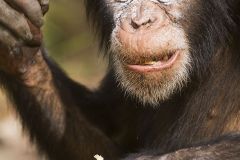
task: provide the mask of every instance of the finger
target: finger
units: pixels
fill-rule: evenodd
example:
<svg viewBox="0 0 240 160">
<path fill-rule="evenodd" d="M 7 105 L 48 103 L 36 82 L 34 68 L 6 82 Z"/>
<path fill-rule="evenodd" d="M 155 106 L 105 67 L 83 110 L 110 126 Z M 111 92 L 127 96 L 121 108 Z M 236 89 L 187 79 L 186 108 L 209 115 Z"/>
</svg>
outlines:
<svg viewBox="0 0 240 160">
<path fill-rule="evenodd" d="M 25 43 L 29 46 L 40 46 L 42 43 L 42 38 L 43 38 L 41 30 L 30 22 L 29 20 L 28 23 L 32 34 L 33 36 L 31 41 L 26 41 Z"/>
<path fill-rule="evenodd" d="M 0 27 L 0 54 L 1 58 L 0 61 L 0 65 L 5 63 L 7 63 L 3 61 L 6 59 L 6 56 L 12 56 L 16 57 L 20 55 L 21 51 L 19 46 L 23 45 L 21 44 L 23 43 L 14 36 L 5 28 L 1 26 Z M 7 53 L 9 54 L 6 54 Z"/>
<path fill-rule="evenodd" d="M 30 42 L 33 37 L 32 33 L 31 32 L 30 28 L 26 19 L 24 15 L 19 13 L 10 7 L 5 1 L 1 0 L 0 1 L 0 23 L 1 23 L 8 28 L 14 33 L 20 37 L 22 39 Z"/>
<path fill-rule="evenodd" d="M 49 9 L 49 0 L 38 0 L 41 6 L 43 14 L 45 14 Z"/>
<path fill-rule="evenodd" d="M 7 29 L 2 26 L 0 26 L 0 42 L 2 45 L 10 47 L 19 46 L 21 42 L 17 40 L 17 38 L 12 35 Z"/>
<path fill-rule="evenodd" d="M 38 27 L 41 27 L 43 24 L 43 15 L 41 7 L 38 1 L 36 0 L 4 0 L 8 3 L 14 7 L 20 10 L 21 11 L 29 18 L 32 23 Z"/>
</svg>

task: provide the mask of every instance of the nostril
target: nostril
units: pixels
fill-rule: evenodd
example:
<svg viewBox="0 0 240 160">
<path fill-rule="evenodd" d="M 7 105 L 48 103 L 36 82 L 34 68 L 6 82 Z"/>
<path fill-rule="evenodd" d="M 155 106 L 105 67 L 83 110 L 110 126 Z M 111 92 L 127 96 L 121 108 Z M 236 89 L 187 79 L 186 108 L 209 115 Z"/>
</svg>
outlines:
<svg viewBox="0 0 240 160">
<path fill-rule="evenodd" d="M 138 29 L 144 26 L 150 26 L 153 22 L 154 24 L 154 20 L 150 19 L 152 18 L 147 17 L 143 17 L 139 19 L 134 18 L 132 19 L 131 20 L 131 25 L 134 29 Z"/>
<path fill-rule="evenodd" d="M 142 23 L 142 25 L 145 25 L 153 23 L 152 22 L 150 18 L 148 21 Z"/>
<path fill-rule="evenodd" d="M 131 22 L 131 26 L 135 29 L 137 29 L 141 26 L 140 25 L 136 23 L 132 20 Z"/>
</svg>

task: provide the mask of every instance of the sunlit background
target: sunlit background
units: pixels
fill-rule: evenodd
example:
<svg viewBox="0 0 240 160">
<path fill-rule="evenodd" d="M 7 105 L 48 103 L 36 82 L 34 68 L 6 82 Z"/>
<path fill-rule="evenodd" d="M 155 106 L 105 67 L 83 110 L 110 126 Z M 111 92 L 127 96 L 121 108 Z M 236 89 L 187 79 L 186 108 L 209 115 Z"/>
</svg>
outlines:
<svg viewBox="0 0 240 160">
<path fill-rule="evenodd" d="M 97 43 L 93 34 L 90 34 L 91 30 L 85 18 L 85 13 L 82 0 L 50 0 L 50 9 L 46 17 L 44 29 L 45 44 L 52 58 L 56 60 L 59 65 L 74 79 L 92 88 L 96 88 L 100 81 L 104 75 L 106 68 L 106 64 L 97 49 Z M 34 145 L 31 145 L 28 140 L 27 134 L 23 133 L 17 116 L 11 106 L 6 102 L 6 98 L 3 93 L 0 93 L 0 160 L 39 160 L 44 158 L 39 158 Z"/>
</svg>

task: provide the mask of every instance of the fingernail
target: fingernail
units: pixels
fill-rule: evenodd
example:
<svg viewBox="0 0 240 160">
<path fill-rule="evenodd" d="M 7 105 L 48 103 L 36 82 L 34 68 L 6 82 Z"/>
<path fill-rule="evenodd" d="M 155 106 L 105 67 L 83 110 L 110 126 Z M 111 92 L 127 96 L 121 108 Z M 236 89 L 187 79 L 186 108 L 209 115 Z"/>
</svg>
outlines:
<svg viewBox="0 0 240 160">
<path fill-rule="evenodd" d="M 43 5 L 41 6 L 43 15 L 44 15 L 48 12 L 49 8 L 49 6 L 47 5 Z"/>
</svg>

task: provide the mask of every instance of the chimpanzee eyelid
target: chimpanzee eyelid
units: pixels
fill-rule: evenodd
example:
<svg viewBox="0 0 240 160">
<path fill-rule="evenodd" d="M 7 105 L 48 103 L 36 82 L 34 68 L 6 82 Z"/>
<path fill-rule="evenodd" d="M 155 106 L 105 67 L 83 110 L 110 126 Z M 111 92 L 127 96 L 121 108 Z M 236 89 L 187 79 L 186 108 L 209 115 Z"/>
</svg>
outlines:
<svg viewBox="0 0 240 160">
<path fill-rule="evenodd" d="M 134 0 L 115 0 L 115 2 L 120 3 L 127 3 L 128 4 L 132 2 Z"/>
<path fill-rule="evenodd" d="M 175 1 L 173 0 L 156 0 L 160 3 L 162 3 L 166 5 L 169 5 Z"/>
<path fill-rule="evenodd" d="M 129 0 L 116 0 L 116 2 L 123 3 L 127 2 Z"/>
</svg>

